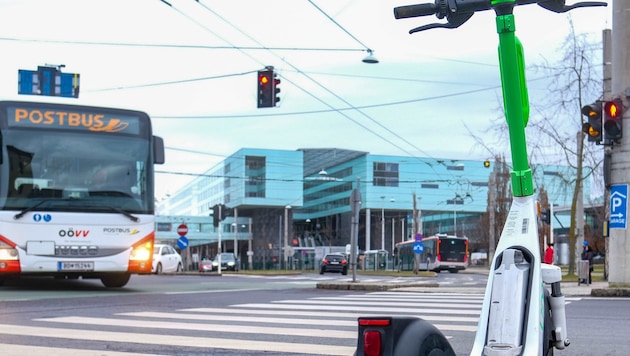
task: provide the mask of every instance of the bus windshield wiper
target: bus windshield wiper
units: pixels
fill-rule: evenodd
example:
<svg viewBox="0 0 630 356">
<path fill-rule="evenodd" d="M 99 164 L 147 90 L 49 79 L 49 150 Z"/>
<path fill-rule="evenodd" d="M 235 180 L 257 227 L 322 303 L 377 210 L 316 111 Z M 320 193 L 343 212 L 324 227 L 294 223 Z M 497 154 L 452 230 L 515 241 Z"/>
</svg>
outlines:
<svg viewBox="0 0 630 356">
<path fill-rule="evenodd" d="M 44 203 L 52 200 L 54 199 L 44 199 L 33 205 L 24 209 L 15 215 L 13 216 L 14 220 L 17 220 L 21 218 L 27 213 L 34 210 L 43 204 Z"/>
<path fill-rule="evenodd" d="M 139 218 L 128 212 L 122 209 L 116 207 L 110 206 L 106 206 L 106 207 L 123 215 L 127 217 L 134 222 L 138 222 L 139 220 Z"/>
</svg>

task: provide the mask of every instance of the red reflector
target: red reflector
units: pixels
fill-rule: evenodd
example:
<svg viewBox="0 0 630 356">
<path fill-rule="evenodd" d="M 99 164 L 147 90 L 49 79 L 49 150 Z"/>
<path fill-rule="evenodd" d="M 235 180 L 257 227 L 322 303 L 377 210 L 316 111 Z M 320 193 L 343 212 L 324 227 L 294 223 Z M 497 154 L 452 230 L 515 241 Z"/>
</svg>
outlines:
<svg viewBox="0 0 630 356">
<path fill-rule="evenodd" d="M 381 356 L 381 333 L 378 331 L 365 331 L 364 334 L 363 347 L 364 355 L 369 356 Z"/>
<path fill-rule="evenodd" d="M 389 326 L 392 320 L 388 319 L 359 319 L 359 325 L 362 326 Z"/>
</svg>

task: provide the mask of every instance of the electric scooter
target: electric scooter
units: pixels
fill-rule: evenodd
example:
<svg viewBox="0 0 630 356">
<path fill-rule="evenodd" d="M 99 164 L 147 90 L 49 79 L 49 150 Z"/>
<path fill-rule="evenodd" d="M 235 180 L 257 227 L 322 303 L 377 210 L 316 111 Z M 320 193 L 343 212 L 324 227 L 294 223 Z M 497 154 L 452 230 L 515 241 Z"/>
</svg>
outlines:
<svg viewBox="0 0 630 356">
<path fill-rule="evenodd" d="M 410 34 L 436 28 L 454 29 L 462 25 L 478 11 L 494 10 L 496 14 L 496 26 L 499 37 L 499 59 L 506 120 L 508 125 L 513 167 L 511 174 L 513 201 L 498 243 L 491 266 L 471 356 L 553 355 L 554 349 L 564 350 L 570 344 L 566 327 L 565 300 L 560 287 L 562 273 L 558 266 L 543 264 L 539 250 L 539 239 L 537 225 L 537 211 L 531 170 L 528 163 L 525 134 L 529 113 L 529 102 L 524 71 L 523 47 L 515 34 L 515 22 L 513 10 L 516 5 L 535 4 L 553 12 L 563 13 L 576 8 L 594 6 L 608 6 L 605 2 L 580 2 L 567 6 L 563 0 L 435 0 L 435 2 L 398 7 L 393 10 L 396 19 L 433 15 L 447 22 L 427 24 L 410 30 Z M 448 341 L 438 329 L 423 319 L 406 317 L 360 317 L 356 356 L 416 355 L 427 356 L 456 355 Z"/>
</svg>

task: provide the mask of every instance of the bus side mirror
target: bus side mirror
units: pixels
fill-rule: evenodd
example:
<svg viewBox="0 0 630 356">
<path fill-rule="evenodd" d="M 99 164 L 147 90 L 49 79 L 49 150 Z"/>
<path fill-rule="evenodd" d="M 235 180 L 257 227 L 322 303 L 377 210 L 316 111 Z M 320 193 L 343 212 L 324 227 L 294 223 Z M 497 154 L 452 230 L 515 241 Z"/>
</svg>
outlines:
<svg viewBox="0 0 630 356">
<path fill-rule="evenodd" d="M 153 159 L 154 164 L 164 164 L 165 162 L 165 153 L 164 142 L 162 138 L 157 136 L 153 136 L 153 151 L 154 161 Z"/>
</svg>

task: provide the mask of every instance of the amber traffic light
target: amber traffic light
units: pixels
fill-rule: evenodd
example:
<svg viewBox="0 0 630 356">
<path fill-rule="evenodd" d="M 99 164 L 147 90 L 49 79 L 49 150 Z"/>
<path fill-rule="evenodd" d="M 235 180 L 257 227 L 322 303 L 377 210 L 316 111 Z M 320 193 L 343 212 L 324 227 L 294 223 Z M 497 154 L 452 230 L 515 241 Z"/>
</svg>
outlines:
<svg viewBox="0 0 630 356">
<path fill-rule="evenodd" d="M 583 123 L 582 131 L 588 136 L 588 142 L 594 142 L 597 144 L 601 143 L 602 139 L 602 103 L 599 101 L 595 102 L 595 103 L 583 106 L 581 111 L 583 115 L 587 116 L 587 121 Z"/>
</svg>

